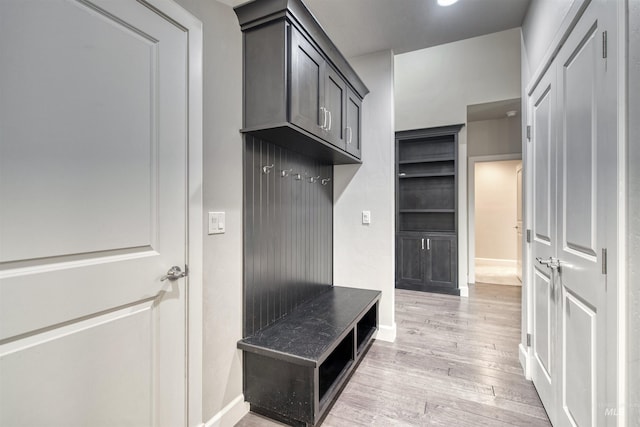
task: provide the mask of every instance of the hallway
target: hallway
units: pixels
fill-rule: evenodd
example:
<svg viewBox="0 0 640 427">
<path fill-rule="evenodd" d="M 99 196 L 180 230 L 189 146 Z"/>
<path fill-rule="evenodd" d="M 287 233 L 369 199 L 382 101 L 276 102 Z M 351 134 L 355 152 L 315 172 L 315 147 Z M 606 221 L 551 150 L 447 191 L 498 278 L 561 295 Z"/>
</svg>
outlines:
<svg viewBox="0 0 640 427">
<path fill-rule="evenodd" d="M 548 419 L 532 384 L 524 379 L 518 359 L 521 287 L 480 284 L 470 287 L 470 298 L 402 290 L 396 290 L 396 315 L 398 334 L 395 343 L 375 342 L 336 402 L 322 425 L 328 427 L 365 425 L 374 426 L 400 425 L 407 426 L 550 426 Z M 272 427 L 280 424 L 249 413 L 238 423 L 237 427 Z"/>
</svg>

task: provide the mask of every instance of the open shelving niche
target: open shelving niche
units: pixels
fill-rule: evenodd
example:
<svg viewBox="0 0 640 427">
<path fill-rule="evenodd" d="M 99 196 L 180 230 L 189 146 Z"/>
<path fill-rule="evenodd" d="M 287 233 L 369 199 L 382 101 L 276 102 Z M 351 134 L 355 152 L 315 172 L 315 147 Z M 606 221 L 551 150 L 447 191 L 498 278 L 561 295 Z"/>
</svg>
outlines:
<svg viewBox="0 0 640 427">
<path fill-rule="evenodd" d="M 455 135 L 446 134 L 434 136 L 418 137 L 414 139 L 403 140 L 398 146 L 398 232 L 433 232 L 456 233 L 456 142 Z"/>
</svg>

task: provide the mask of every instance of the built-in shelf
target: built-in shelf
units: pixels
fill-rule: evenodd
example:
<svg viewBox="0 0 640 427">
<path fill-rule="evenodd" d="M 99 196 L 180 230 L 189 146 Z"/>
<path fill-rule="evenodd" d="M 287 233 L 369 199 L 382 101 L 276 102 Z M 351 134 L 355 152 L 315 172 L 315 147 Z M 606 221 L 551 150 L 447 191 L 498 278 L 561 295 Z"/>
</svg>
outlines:
<svg viewBox="0 0 640 427">
<path fill-rule="evenodd" d="M 457 283 L 457 169 L 458 133 L 462 125 L 396 132 L 396 288 L 455 294 L 459 294 Z"/>
<path fill-rule="evenodd" d="M 455 173 L 429 173 L 409 174 L 405 174 L 401 173 L 397 176 L 401 179 L 414 178 L 443 177 L 447 177 L 445 176 L 455 177 Z"/>
<path fill-rule="evenodd" d="M 451 161 L 455 160 L 455 156 L 433 156 L 435 157 L 425 158 L 413 159 L 401 160 L 397 163 L 400 164 L 406 164 L 425 163 L 429 163 L 445 161 Z"/>
<path fill-rule="evenodd" d="M 400 208 L 399 213 L 455 213 L 455 209 L 401 209 Z"/>
</svg>

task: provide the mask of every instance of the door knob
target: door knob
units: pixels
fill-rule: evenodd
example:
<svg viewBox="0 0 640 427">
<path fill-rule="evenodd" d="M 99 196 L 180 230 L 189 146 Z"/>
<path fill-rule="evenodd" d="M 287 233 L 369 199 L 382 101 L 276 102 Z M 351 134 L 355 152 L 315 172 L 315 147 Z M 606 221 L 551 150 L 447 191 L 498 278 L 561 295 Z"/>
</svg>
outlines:
<svg viewBox="0 0 640 427">
<path fill-rule="evenodd" d="M 172 266 L 168 271 L 166 275 L 162 276 L 160 280 L 163 281 L 168 280 L 173 281 L 187 276 L 187 271 L 183 272 L 179 266 Z"/>
</svg>

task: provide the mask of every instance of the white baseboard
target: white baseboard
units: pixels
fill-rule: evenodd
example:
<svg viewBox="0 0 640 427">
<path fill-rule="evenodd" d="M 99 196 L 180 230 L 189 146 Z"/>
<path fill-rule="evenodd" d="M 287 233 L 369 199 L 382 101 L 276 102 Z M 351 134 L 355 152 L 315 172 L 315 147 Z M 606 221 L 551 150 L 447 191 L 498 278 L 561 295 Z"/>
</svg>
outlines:
<svg viewBox="0 0 640 427">
<path fill-rule="evenodd" d="M 211 418 L 210 420 L 203 424 L 203 427 L 231 427 L 238 423 L 249 411 L 249 403 L 245 402 L 243 394 L 241 394 L 234 399 L 220 411 Z"/>
<path fill-rule="evenodd" d="M 395 341 L 397 333 L 397 327 L 395 321 L 392 325 L 379 325 L 378 330 L 374 338 L 378 340 L 389 342 L 393 343 Z"/>
<path fill-rule="evenodd" d="M 461 297 L 468 297 L 469 295 L 469 290 L 468 285 L 466 286 L 459 286 L 460 296 Z"/>
<path fill-rule="evenodd" d="M 502 259 L 480 258 L 476 257 L 475 260 L 476 265 L 480 264 L 489 266 L 504 267 L 508 267 L 517 268 L 517 260 L 507 259 Z"/>
<path fill-rule="evenodd" d="M 521 342 L 519 345 L 519 360 L 524 372 L 525 377 L 527 380 L 531 380 L 531 377 L 529 369 L 529 354 L 527 349 Z"/>
</svg>

